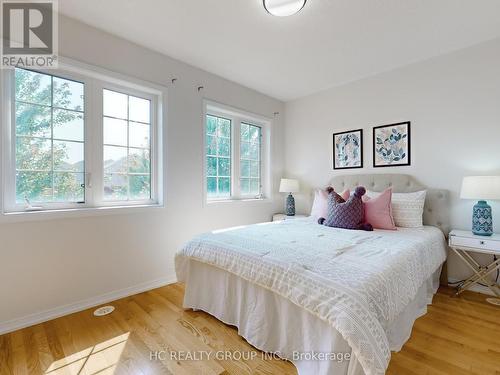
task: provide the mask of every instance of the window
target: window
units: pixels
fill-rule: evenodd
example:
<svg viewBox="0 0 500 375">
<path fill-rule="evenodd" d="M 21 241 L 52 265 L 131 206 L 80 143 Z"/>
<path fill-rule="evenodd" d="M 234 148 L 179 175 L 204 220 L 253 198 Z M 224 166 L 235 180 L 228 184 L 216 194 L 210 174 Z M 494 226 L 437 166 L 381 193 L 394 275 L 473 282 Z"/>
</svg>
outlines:
<svg viewBox="0 0 500 375">
<path fill-rule="evenodd" d="M 211 115 L 207 115 L 206 134 L 207 176 L 207 193 L 209 198 L 227 198 L 231 196 L 231 120 Z"/>
<path fill-rule="evenodd" d="M 104 199 L 117 201 L 151 199 L 151 177 L 150 172 L 151 168 L 150 147 L 151 121 L 151 104 L 149 100 L 105 89 L 103 93 L 103 142 L 104 148 L 103 152 L 104 188 Z"/>
<path fill-rule="evenodd" d="M 205 180 L 206 196 L 208 201 L 247 199 L 256 199 L 265 197 L 268 193 L 267 178 L 267 141 L 269 124 L 268 120 L 249 114 L 244 113 L 219 105 L 206 104 L 205 126 Z"/>
<path fill-rule="evenodd" d="M 261 160 L 261 127 L 245 123 L 241 123 L 240 132 L 240 168 L 241 174 L 240 179 L 241 195 L 246 196 L 256 196 L 260 194 L 261 182 Z"/>
<path fill-rule="evenodd" d="M 155 204 L 161 203 L 161 174 L 159 158 L 161 154 L 161 128 L 157 125 L 161 119 L 162 98 L 163 90 L 128 82 L 91 71 L 82 72 L 78 69 L 51 70 L 41 72 L 17 68 L 2 72 L 2 105 L 5 110 L 4 149 L 5 168 L 4 175 L 4 211 L 43 210 L 67 208 Z"/>
<path fill-rule="evenodd" d="M 21 69 L 15 69 L 15 146 L 16 202 L 85 202 L 84 175 L 85 168 L 84 147 L 84 83 Z"/>
</svg>

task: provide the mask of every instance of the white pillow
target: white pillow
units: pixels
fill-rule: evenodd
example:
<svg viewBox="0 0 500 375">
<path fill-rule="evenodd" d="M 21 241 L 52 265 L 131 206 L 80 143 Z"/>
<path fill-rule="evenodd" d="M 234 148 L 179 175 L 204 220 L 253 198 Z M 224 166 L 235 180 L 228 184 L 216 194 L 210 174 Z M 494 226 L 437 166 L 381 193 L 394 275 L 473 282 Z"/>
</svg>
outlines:
<svg viewBox="0 0 500 375">
<path fill-rule="evenodd" d="M 426 194 L 426 190 L 422 191 L 409 193 L 392 193 L 392 213 L 396 227 L 410 228 L 423 227 L 423 216 Z M 379 193 L 368 191 L 367 196 L 377 196 Z"/>
</svg>

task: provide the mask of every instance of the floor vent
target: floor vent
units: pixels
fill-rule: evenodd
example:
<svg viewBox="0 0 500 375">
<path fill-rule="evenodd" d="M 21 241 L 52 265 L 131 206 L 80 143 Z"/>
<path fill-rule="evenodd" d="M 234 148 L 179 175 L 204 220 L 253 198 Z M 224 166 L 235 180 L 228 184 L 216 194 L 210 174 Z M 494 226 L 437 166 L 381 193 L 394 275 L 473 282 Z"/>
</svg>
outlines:
<svg viewBox="0 0 500 375">
<path fill-rule="evenodd" d="M 104 316 L 112 313 L 115 309 L 113 306 L 105 306 L 99 308 L 94 311 L 93 315 L 98 317 L 100 316 Z"/>
</svg>

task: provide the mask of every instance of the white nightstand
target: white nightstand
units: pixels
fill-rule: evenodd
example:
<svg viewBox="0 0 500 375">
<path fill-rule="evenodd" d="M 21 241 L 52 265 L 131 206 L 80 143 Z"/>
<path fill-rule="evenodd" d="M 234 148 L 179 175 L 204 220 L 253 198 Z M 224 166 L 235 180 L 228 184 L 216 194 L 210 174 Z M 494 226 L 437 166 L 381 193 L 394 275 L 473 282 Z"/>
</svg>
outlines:
<svg viewBox="0 0 500 375">
<path fill-rule="evenodd" d="M 471 232 L 467 231 L 454 230 L 449 233 L 449 245 L 454 252 L 458 255 L 461 260 L 469 266 L 474 273 L 471 277 L 464 281 L 457 289 L 457 295 L 473 286 L 475 284 L 481 282 L 487 286 L 497 297 L 500 297 L 500 286 L 486 278 L 500 268 L 500 234 L 495 234 L 492 236 L 481 236 L 475 235 Z M 480 253 L 493 255 L 495 260 L 487 266 L 482 266 L 472 257 L 470 253 Z"/>
<path fill-rule="evenodd" d="M 292 219 L 305 218 L 309 216 L 305 215 L 300 215 L 288 216 L 284 214 L 279 213 L 273 215 L 273 222 L 276 221 L 290 220 Z"/>
</svg>

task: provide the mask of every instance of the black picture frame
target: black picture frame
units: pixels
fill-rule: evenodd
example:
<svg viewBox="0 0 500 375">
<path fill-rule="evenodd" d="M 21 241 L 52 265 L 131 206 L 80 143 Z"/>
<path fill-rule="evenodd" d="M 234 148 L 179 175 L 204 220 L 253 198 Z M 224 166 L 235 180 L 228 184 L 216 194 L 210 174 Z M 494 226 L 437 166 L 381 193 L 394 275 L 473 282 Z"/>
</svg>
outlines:
<svg viewBox="0 0 500 375">
<path fill-rule="evenodd" d="M 332 142 L 333 140 L 333 149 L 332 153 L 333 157 L 333 169 L 335 170 L 354 169 L 364 168 L 363 135 L 363 129 L 354 129 L 356 130 L 352 130 L 341 132 L 333 133 Z M 348 134 L 350 133 L 359 133 L 360 145 L 359 144 L 360 152 L 360 160 L 361 164 L 358 166 L 351 166 L 345 167 L 337 166 L 336 163 L 336 154 L 335 137 L 341 135 Z"/>
<path fill-rule="evenodd" d="M 375 127 L 373 127 L 372 134 L 373 138 L 372 141 L 373 163 L 373 167 L 376 168 L 392 167 L 411 166 L 411 124 L 410 120 L 405 122 L 402 122 L 389 124 Z M 405 124 L 407 128 L 407 134 L 406 138 L 407 138 L 406 162 L 402 163 L 398 163 L 382 164 L 377 165 L 376 160 L 376 148 L 377 144 L 376 142 L 377 134 L 377 130 L 384 128 L 394 127 L 396 126 L 400 126 Z"/>
</svg>

